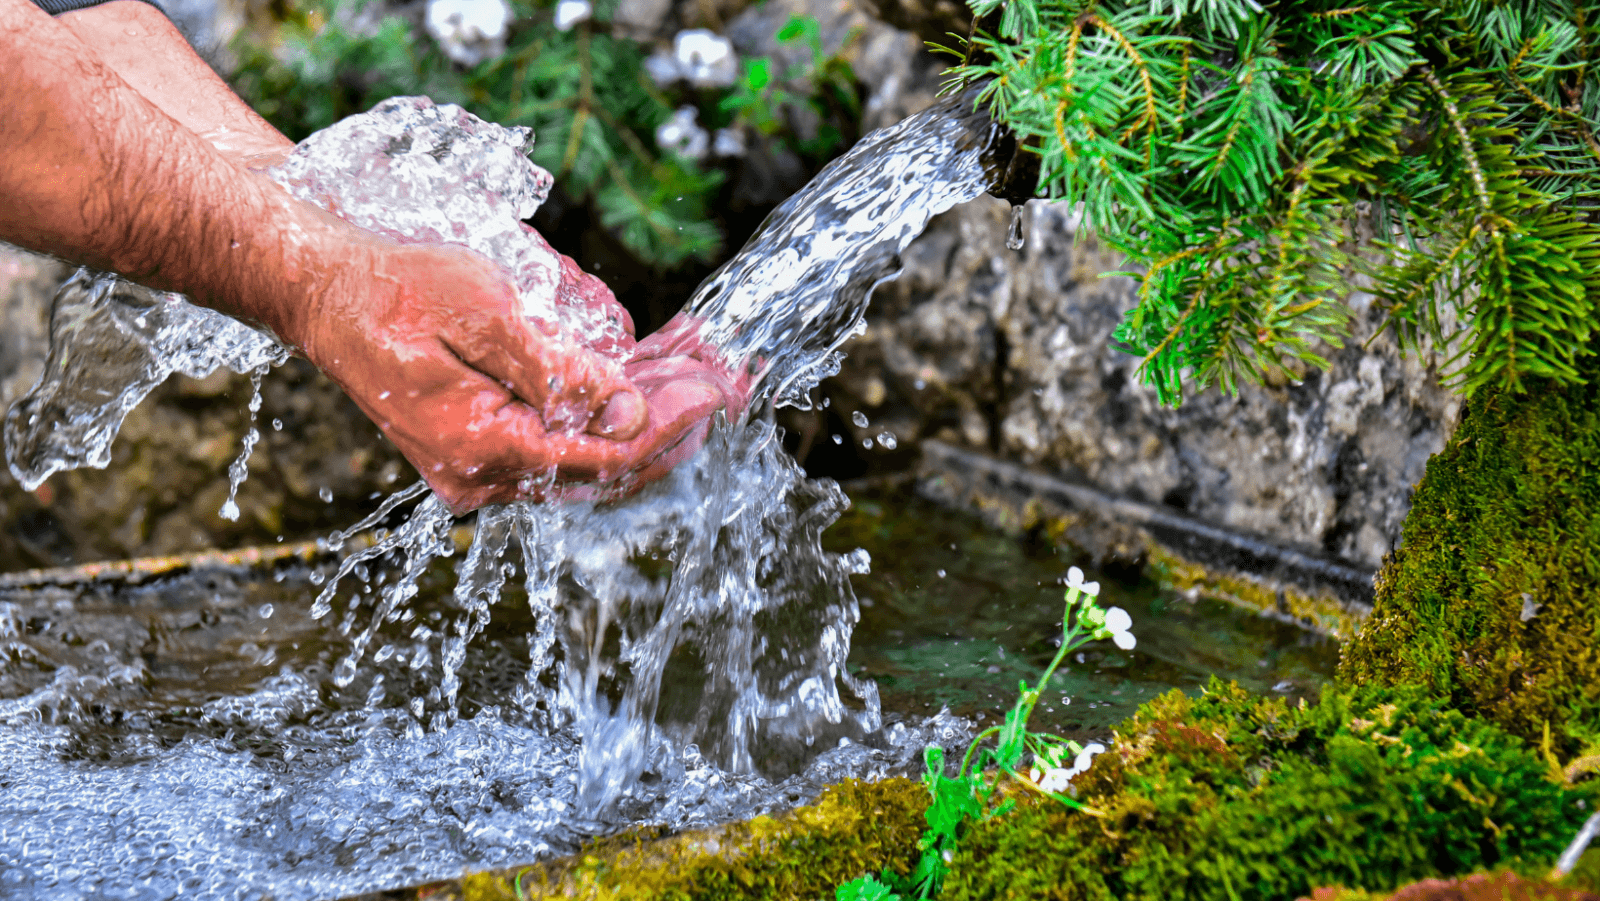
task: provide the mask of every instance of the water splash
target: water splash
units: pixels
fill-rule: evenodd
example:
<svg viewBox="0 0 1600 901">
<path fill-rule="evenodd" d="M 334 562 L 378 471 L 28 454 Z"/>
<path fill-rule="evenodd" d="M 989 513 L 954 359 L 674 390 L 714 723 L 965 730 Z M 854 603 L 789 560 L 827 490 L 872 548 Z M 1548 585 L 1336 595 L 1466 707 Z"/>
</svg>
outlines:
<svg viewBox="0 0 1600 901">
<path fill-rule="evenodd" d="M 4 431 L 7 459 L 12 473 L 28 491 L 37 488 L 54 472 L 81 467 L 105 468 L 110 462 L 110 448 L 126 414 L 175 371 L 199 380 L 224 367 L 242 375 L 287 361 L 289 353 L 271 337 L 216 312 L 187 303 L 181 295 L 155 291 L 106 275 L 81 269 L 64 284 L 53 300 L 50 327 L 50 348 L 41 382 L 6 415 Z"/>
<path fill-rule="evenodd" d="M 763 376 L 757 398 L 809 410 L 811 387 L 839 371 L 841 344 L 864 331 L 866 309 L 875 286 L 899 273 L 899 253 L 924 229 L 930 217 L 982 194 L 993 177 L 997 128 L 983 115 L 974 113 L 970 95 L 944 101 L 897 124 L 870 133 L 771 214 L 738 254 L 701 285 L 686 309 L 705 324 L 701 335 L 735 364 L 742 363 Z"/>
<path fill-rule="evenodd" d="M 759 413 L 777 403 L 807 407 L 816 381 L 838 370 L 841 344 L 861 331 L 871 289 L 898 269 L 898 254 L 937 213 L 984 191 L 995 129 L 958 99 L 868 136 L 771 215 L 747 246 L 699 289 L 687 308 L 728 362 L 757 374 L 757 416 L 718 424 L 698 456 L 623 503 L 521 503 L 479 510 L 473 543 L 460 564 L 452 617 L 437 623 L 415 621 L 412 602 L 432 561 L 454 554 L 451 515 L 420 483 L 388 498 L 372 516 L 327 543 L 334 548 L 414 502 L 404 522 L 346 558 L 312 605 L 313 616 L 334 617 L 351 644 L 330 675 L 337 689 L 354 684 L 364 659 L 437 675 L 398 710 L 410 740 L 459 728 L 456 704 L 465 649 L 488 628 L 502 589 L 519 563 L 535 625 L 516 705 L 524 716 L 579 739 L 575 801 L 596 812 L 627 796 L 652 757 L 690 747 L 726 772 L 782 777 L 845 740 L 858 741 L 882 725 L 874 684 L 853 678 L 844 666 L 858 609 L 847 578 L 869 566 L 864 552 L 842 556 L 823 552 L 819 535 L 849 503 L 836 484 L 810 480 L 781 449 L 777 427 Z M 291 193 L 399 241 L 464 243 L 511 270 L 527 314 L 618 357 L 617 324 L 556 290 L 559 260 L 539 236 L 521 225 L 548 192 L 550 176 L 526 159 L 527 130 L 502 128 L 418 98 L 397 98 L 309 138 L 271 175 Z M 14 472 L 34 486 L 52 471 L 86 463 L 103 466 L 122 415 L 172 370 L 201 377 L 222 364 L 242 373 L 283 362 L 286 353 L 270 338 L 170 296 L 81 272 L 56 301 L 50 375 L 7 420 L 7 450 Z M 106 378 L 86 365 L 84 347 L 111 348 L 125 360 Z M 110 405 L 95 391 L 108 380 L 117 390 Z M 369 704 L 381 705 L 388 689 L 374 683 Z"/>
</svg>

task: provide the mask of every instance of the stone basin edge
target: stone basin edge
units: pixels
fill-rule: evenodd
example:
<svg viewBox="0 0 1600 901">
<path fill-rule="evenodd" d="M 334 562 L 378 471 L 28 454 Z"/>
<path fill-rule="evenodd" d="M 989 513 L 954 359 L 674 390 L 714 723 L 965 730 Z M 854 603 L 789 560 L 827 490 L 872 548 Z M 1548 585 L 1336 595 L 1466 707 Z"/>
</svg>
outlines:
<svg viewBox="0 0 1600 901">
<path fill-rule="evenodd" d="M 1372 609 L 1374 571 L 1357 563 L 1191 518 L 1170 508 L 1117 495 L 981 452 L 930 439 L 921 443 L 922 457 L 915 476 L 917 494 L 937 503 L 975 513 L 992 526 L 1011 533 L 1041 530 L 1056 544 L 1087 556 L 1096 566 L 1115 569 L 1138 567 L 1169 590 L 1216 599 L 1341 640 L 1349 640 Z"/>
</svg>

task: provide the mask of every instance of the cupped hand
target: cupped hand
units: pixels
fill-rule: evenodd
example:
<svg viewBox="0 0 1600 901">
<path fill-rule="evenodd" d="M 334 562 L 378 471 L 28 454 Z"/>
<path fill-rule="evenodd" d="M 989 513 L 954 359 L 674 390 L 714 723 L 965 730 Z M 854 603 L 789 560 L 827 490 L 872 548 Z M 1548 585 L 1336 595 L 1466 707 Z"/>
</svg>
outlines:
<svg viewBox="0 0 1600 901">
<path fill-rule="evenodd" d="M 749 405 L 755 381 L 744 361 L 729 361 L 717 346 L 702 337 L 703 320 L 681 312 L 661 328 L 637 344 L 624 367 L 628 377 L 650 396 L 670 388 L 682 392 L 689 385 L 699 386 L 716 397 L 720 402 L 696 412 L 686 407 L 680 409 L 672 406 L 675 395 L 652 403 L 652 415 L 664 415 L 682 423 L 677 440 L 642 466 L 633 477 L 639 485 L 663 476 L 679 463 L 693 455 L 708 439 L 713 415 L 719 408 L 730 421 L 738 419 Z"/>
<path fill-rule="evenodd" d="M 696 378 L 656 378 L 637 388 L 618 364 L 522 315 L 519 300 L 504 271 L 466 248 L 440 245 L 402 245 L 375 238 L 358 248 L 297 320 L 296 334 L 284 335 L 345 390 L 415 466 L 434 491 L 458 515 L 485 504 L 542 496 L 555 484 L 608 482 L 649 466 L 680 441 L 685 431 L 725 403 L 715 385 Z"/>
</svg>

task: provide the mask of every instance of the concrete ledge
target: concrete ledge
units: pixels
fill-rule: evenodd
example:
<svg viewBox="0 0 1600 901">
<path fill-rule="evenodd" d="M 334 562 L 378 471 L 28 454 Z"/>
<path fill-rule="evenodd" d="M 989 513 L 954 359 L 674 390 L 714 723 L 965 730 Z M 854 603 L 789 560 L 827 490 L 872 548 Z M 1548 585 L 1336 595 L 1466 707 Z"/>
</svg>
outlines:
<svg viewBox="0 0 1600 901">
<path fill-rule="evenodd" d="M 1177 590 L 1200 592 L 1343 639 L 1349 637 L 1372 608 L 1374 571 L 1351 562 L 1198 521 L 1166 507 L 1116 496 L 1090 486 L 1071 482 L 975 451 L 934 440 L 924 441 L 916 490 L 932 500 L 976 511 L 998 527 L 1014 531 L 1043 527 L 1056 542 L 1084 551 L 1102 563 L 1136 564 L 1149 568 L 1153 576 Z"/>
</svg>

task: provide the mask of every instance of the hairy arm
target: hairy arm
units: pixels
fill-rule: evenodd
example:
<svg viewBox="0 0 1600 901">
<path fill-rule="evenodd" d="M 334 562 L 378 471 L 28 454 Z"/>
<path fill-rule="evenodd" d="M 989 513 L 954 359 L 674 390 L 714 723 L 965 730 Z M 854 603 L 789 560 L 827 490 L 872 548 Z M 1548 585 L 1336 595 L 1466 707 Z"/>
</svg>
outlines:
<svg viewBox="0 0 1600 901">
<path fill-rule="evenodd" d="M 54 19 L 25 0 L 0 0 L 0 186 L 0 239 L 124 276 L 267 327 L 335 379 L 456 512 L 539 493 L 548 483 L 613 479 L 632 472 L 660 474 L 665 456 L 726 402 L 718 384 L 690 360 L 649 373 L 641 390 L 619 366 L 526 320 L 506 272 L 462 246 L 396 244 L 294 199 L 248 166 L 286 151 L 289 143 L 258 118 L 189 51 L 181 36 L 144 4 L 116 3 Z M 545 428 L 545 412 L 587 411 L 587 433 Z"/>
<path fill-rule="evenodd" d="M 116 0 L 59 15 L 55 20 L 94 50 L 102 63 L 115 72 L 130 87 L 188 131 L 200 136 L 231 161 L 248 165 L 270 165 L 292 149 L 294 144 L 254 111 L 194 53 L 179 30 L 160 10 L 141 0 Z"/>
<path fill-rule="evenodd" d="M 310 263 L 335 246 L 359 242 L 350 227 L 294 199 L 261 178 L 243 170 L 132 87 L 74 31 L 24 0 L 0 0 L 0 59 L 4 59 L 8 85 L 4 114 L 0 116 L 0 193 L 9 201 L 0 206 L 0 238 L 125 276 L 149 286 L 186 293 L 196 301 L 262 323 L 290 341 L 299 333 L 298 311 L 314 277 Z"/>
</svg>

